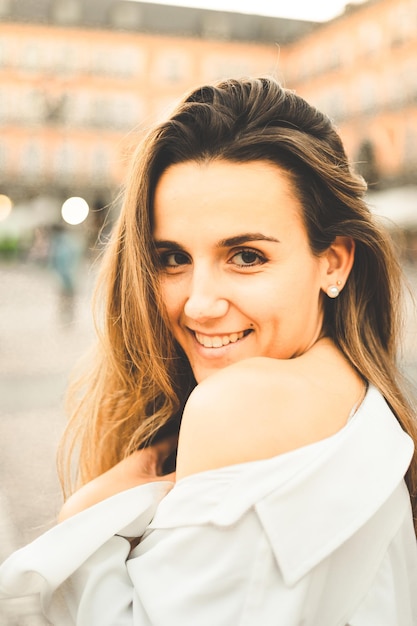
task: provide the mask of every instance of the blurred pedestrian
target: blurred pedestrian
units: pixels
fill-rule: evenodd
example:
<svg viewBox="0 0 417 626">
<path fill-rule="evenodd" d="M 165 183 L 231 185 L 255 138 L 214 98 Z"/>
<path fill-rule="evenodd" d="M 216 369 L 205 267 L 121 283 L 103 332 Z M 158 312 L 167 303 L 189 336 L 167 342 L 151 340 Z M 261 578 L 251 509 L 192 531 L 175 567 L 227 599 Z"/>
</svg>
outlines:
<svg viewBox="0 0 417 626">
<path fill-rule="evenodd" d="M 77 282 L 81 251 L 80 241 L 76 238 L 75 234 L 69 231 L 63 224 L 58 223 L 51 226 L 51 233 L 49 245 L 49 262 L 50 266 L 54 271 L 58 280 L 59 304 L 59 315 L 62 322 L 69 323 L 73 321 L 74 315 L 75 299 L 77 287 Z"/>
</svg>

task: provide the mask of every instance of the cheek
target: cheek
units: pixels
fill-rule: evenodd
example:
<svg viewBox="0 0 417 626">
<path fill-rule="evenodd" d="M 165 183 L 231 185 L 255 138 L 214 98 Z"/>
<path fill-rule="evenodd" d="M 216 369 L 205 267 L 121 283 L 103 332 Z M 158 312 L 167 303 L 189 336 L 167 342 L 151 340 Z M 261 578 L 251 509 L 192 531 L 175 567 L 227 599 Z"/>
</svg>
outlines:
<svg viewBox="0 0 417 626">
<path fill-rule="evenodd" d="M 272 325 L 281 324 L 291 324 L 302 319 L 308 320 L 315 313 L 320 301 L 320 287 L 317 283 L 315 275 L 305 277 L 301 273 L 293 273 L 289 272 L 283 277 L 264 285 L 246 300 L 246 311 L 251 313 L 256 318 Z"/>
<path fill-rule="evenodd" d="M 177 286 L 173 284 L 173 281 L 166 281 L 162 279 L 160 289 L 162 301 L 168 316 L 169 322 L 174 323 L 176 319 L 182 310 L 182 306 L 181 291 Z"/>
</svg>

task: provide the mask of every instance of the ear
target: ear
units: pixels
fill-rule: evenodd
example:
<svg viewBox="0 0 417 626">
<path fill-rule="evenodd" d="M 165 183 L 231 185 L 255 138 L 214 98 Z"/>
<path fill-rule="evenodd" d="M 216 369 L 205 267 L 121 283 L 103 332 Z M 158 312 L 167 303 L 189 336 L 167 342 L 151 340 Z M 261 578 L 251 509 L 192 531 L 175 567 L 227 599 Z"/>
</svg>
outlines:
<svg viewBox="0 0 417 626">
<path fill-rule="evenodd" d="M 323 271 L 321 288 L 327 294 L 329 287 L 337 287 L 339 292 L 343 289 L 353 265 L 355 250 L 355 242 L 351 237 L 337 236 L 333 242 L 323 254 Z"/>
</svg>

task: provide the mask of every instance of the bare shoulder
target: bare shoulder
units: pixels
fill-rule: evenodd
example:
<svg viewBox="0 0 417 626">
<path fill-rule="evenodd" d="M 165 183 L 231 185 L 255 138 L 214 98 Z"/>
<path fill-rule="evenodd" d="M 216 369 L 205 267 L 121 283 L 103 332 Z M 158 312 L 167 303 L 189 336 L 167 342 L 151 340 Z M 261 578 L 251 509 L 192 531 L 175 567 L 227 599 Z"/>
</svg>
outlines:
<svg viewBox="0 0 417 626">
<path fill-rule="evenodd" d="M 333 346 L 325 345 L 300 357 L 289 360 L 281 360 L 259 357 L 239 362 L 212 375 L 195 388 L 185 408 L 179 441 L 177 465 L 177 478 L 201 471 L 239 463 L 273 457 L 331 436 L 345 425 L 352 408 L 363 394 L 364 386 L 362 381 L 340 354 Z"/>
</svg>

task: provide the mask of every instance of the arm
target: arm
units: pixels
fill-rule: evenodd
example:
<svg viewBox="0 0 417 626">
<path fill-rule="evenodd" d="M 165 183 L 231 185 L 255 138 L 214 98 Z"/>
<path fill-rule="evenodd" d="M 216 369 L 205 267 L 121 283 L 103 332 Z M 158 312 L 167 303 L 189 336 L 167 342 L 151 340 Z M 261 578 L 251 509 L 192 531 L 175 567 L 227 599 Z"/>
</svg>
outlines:
<svg viewBox="0 0 417 626">
<path fill-rule="evenodd" d="M 106 472 L 89 482 L 73 494 L 64 504 L 58 517 L 58 521 L 61 522 L 93 505 L 122 491 L 147 483 L 157 481 L 175 480 L 175 474 L 161 475 L 163 462 L 171 452 L 176 441 L 174 436 L 146 448 L 136 451 Z"/>
<path fill-rule="evenodd" d="M 0 567 L 0 600 L 31 595 L 38 598 L 41 609 L 53 624 L 69 626 L 108 626 L 132 624 L 132 600 L 134 593 L 132 583 L 126 570 L 126 563 L 131 547 L 124 535 L 141 537 L 154 516 L 159 504 L 173 486 L 170 481 L 158 481 L 141 485 L 115 495 L 55 526 L 30 544 L 11 555 Z M 101 614 L 101 619 L 90 620 L 91 616 Z"/>
</svg>

